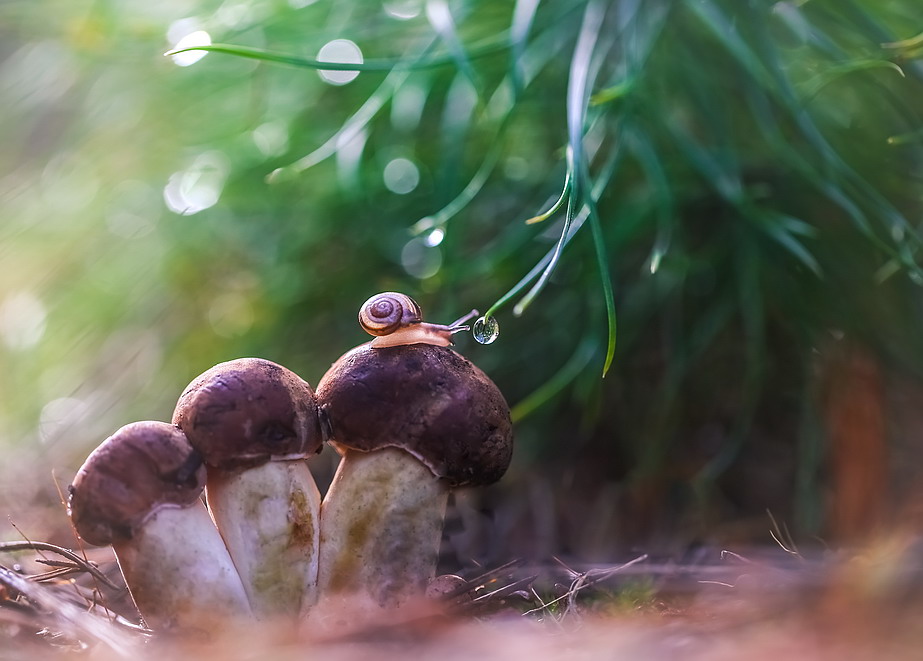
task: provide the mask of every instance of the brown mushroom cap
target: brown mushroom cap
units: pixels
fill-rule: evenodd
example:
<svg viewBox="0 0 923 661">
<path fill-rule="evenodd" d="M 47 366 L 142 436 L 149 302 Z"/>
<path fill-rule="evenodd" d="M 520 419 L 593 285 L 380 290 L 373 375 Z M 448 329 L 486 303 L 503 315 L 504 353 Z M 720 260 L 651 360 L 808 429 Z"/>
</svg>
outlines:
<svg viewBox="0 0 923 661">
<path fill-rule="evenodd" d="M 244 358 L 218 364 L 192 381 L 180 397 L 173 415 L 173 423 L 181 428 L 209 466 L 225 469 L 255 467 L 276 458 L 293 458 L 319 452 L 323 442 L 319 429 L 315 396 L 309 384 L 289 370 L 268 360 L 256 358 Z"/>
<path fill-rule="evenodd" d="M 184 507 L 196 502 L 204 488 L 206 476 L 205 466 L 180 429 L 169 423 L 146 421 L 126 425 L 113 434 L 91 453 L 78 472 L 70 489 L 69 511 L 74 527 L 83 539 L 96 546 L 126 541 L 132 538 L 136 529 L 152 514 L 164 507 Z"/>
<path fill-rule="evenodd" d="M 328 422 L 331 439 L 338 447 L 366 452 L 385 447 L 401 448 L 418 458 L 438 477 L 446 479 L 452 486 L 489 484 L 499 479 L 507 470 L 512 454 L 512 427 L 508 405 L 496 385 L 474 364 L 449 348 L 425 344 L 377 348 L 364 344 L 350 351 L 335 362 L 318 384 L 317 399 Z"/>
</svg>

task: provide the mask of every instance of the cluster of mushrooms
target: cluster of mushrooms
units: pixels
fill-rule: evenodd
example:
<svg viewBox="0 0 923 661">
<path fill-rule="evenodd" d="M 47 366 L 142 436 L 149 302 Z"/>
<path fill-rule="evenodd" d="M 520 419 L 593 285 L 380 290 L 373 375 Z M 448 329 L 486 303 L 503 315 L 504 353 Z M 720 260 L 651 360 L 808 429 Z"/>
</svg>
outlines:
<svg viewBox="0 0 923 661">
<path fill-rule="evenodd" d="M 153 629 L 214 629 L 232 618 L 291 618 L 319 622 L 351 613 L 397 607 L 421 597 L 434 577 L 448 495 L 451 488 L 492 483 L 505 473 L 513 453 L 509 408 L 495 384 L 478 368 L 450 348 L 452 334 L 466 328 L 460 321 L 448 326 L 423 322 L 419 306 L 407 296 L 389 292 L 369 298 L 360 311 L 360 324 L 376 338 L 349 351 L 333 364 L 314 389 L 290 370 L 264 359 L 244 358 L 219 364 L 193 380 L 178 399 L 171 423 L 148 421 L 123 426 L 89 455 L 70 487 L 69 511 L 76 531 L 90 545 L 112 545 L 134 601 L 146 624 Z M 342 456 L 333 481 L 323 501 L 305 459 L 319 452 L 326 441 Z"/>
</svg>

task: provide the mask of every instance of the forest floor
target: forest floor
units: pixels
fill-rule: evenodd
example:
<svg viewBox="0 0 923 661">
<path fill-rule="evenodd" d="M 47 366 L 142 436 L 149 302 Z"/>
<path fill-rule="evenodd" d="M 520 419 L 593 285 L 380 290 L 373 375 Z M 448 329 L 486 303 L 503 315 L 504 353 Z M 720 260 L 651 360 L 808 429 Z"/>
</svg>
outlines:
<svg viewBox="0 0 923 661">
<path fill-rule="evenodd" d="M 7 562 L 13 551 L 0 552 L 0 659 L 48 659 L 74 657 L 93 659 L 270 659 L 378 660 L 400 659 L 477 660 L 702 659 L 923 659 L 923 543 L 913 536 L 885 538 L 854 552 L 823 551 L 812 558 L 781 546 L 736 552 L 706 549 L 680 562 L 638 556 L 620 564 L 572 567 L 559 562 L 536 566 L 516 561 L 475 576 L 448 597 L 382 613 L 382 617 L 346 623 L 322 632 L 285 623 L 265 624 L 238 623 L 208 637 L 183 637 L 152 634 L 113 614 L 131 606 L 125 590 L 103 588 L 84 565 L 43 551 L 58 564 L 38 564 L 18 550 L 16 566 Z M 116 583 L 119 570 L 103 548 L 90 558 Z"/>
</svg>

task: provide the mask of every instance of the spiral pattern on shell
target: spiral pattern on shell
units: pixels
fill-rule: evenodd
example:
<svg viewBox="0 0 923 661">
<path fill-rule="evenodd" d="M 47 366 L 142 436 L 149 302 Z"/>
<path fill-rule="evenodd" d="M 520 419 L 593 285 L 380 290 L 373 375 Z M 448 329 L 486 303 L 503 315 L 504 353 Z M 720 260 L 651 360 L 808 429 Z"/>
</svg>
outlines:
<svg viewBox="0 0 923 661">
<path fill-rule="evenodd" d="M 390 334 L 410 324 L 422 322 L 422 313 L 420 307 L 413 299 L 406 295 L 394 292 L 384 292 L 368 299 L 361 307 L 359 313 L 359 323 L 366 332 L 375 336 L 381 336 Z"/>
</svg>

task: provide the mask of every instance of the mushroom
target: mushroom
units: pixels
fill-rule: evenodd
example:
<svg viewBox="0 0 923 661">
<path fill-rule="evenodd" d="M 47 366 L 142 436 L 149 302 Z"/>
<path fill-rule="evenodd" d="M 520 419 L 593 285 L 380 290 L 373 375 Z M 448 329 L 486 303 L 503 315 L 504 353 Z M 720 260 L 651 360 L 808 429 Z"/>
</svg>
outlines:
<svg viewBox="0 0 923 661">
<path fill-rule="evenodd" d="M 243 586 L 226 548 L 201 499 L 206 473 L 200 457 L 179 429 L 167 423 L 150 421 L 132 423 L 121 428 L 92 452 L 78 472 L 70 488 L 69 513 L 76 531 L 87 543 L 100 546 L 111 544 L 135 604 L 147 625 L 154 629 L 214 630 L 228 619 L 249 616 L 251 612 Z"/>
<path fill-rule="evenodd" d="M 321 450 L 322 442 L 312 387 L 288 369 L 265 359 L 245 358 L 218 364 L 192 381 L 179 398 L 172 421 L 184 430 L 191 444 L 201 453 L 207 467 L 206 501 L 240 575 L 255 615 L 265 618 L 284 614 L 298 616 L 314 603 L 316 595 L 320 493 L 304 458 Z"/>
<path fill-rule="evenodd" d="M 476 366 L 449 348 L 424 343 L 379 348 L 364 343 L 336 361 L 317 385 L 317 398 L 329 443 L 343 456 L 321 509 L 319 590 L 326 605 L 328 596 L 341 595 L 341 602 L 366 601 L 366 608 L 398 606 L 423 594 L 435 571 L 448 492 L 455 487 L 493 483 L 505 473 L 512 456 L 512 429 L 508 406 L 496 385 Z"/>
</svg>

